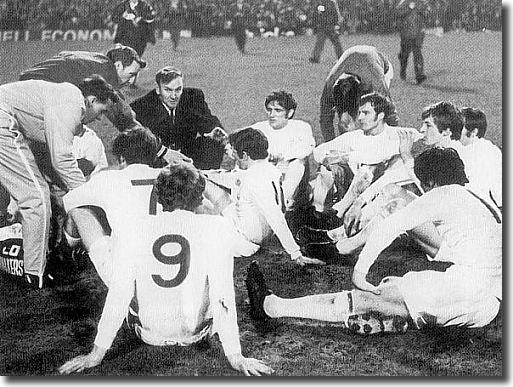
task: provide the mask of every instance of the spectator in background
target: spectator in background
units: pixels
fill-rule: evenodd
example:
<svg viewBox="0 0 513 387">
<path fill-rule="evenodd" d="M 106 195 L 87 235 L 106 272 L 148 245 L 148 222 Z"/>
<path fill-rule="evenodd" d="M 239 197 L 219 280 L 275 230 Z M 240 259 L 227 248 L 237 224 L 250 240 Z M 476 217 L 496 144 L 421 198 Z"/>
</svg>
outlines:
<svg viewBox="0 0 513 387">
<path fill-rule="evenodd" d="M 321 54 L 324 47 L 325 42 L 327 38 L 331 41 L 334 47 L 337 59 L 341 57 L 343 53 L 343 49 L 339 39 L 339 29 L 342 22 L 342 16 L 340 12 L 337 0 L 319 0 L 313 15 L 313 23 L 317 38 L 311 57 L 309 59 L 310 63 L 319 63 Z"/>
<path fill-rule="evenodd" d="M 182 71 L 167 65 L 158 71 L 155 78 L 157 86 L 154 90 L 136 100 L 130 105 L 136 113 L 137 120 L 150 129 L 162 142 L 164 146 L 180 151 L 185 155 L 193 159 L 194 165 L 200 169 L 219 169 L 224 153 L 223 139 L 227 137 L 218 118 L 212 114 L 206 102 L 203 90 L 184 87 Z"/>
<path fill-rule="evenodd" d="M 235 4 L 231 5 L 228 11 L 228 17 L 231 21 L 231 27 L 235 40 L 238 50 L 243 54 L 247 53 L 245 47 L 247 41 L 246 30 L 249 24 L 249 17 L 251 10 L 249 5 L 243 2 L 245 0 L 236 0 Z"/>
<path fill-rule="evenodd" d="M 184 2 L 180 0 L 171 0 L 170 4 L 166 11 L 165 16 L 167 20 L 173 46 L 173 50 L 177 51 L 179 46 L 180 36 L 181 31 L 184 26 L 185 18 L 185 13 Z"/>
<path fill-rule="evenodd" d="M 156 17 L 156 13 L 150 4 L 144 0 L 126 0 L 117 5 L 113 11 L 112 19 L 118 26 L 114 42 L 123 44 L 134 48 L 141 58 L 148 42 L 155 44 L 156 41 L 152 22 L 153 23 Z"/>
<path fill-rule="evenodd" d="M 387 57 L 372 46 L 358 45 L 347 49 L 330 71 L 325 82 L 320 102 L 320 123 L 321 131 L 325 141 L 330 141 L 335 138 L 334 118 L 336 110 L 339 116 L 339 122 L 338 127 L 341 134 L 349 130 L 349 121 L 355 122 L 359 104 L 359 100 L 362 95 L 375 91 L 390 99 L 390 83 L 393 76 L 393 68 Z M 386 124 L 393 126 L 398 126 L 398 118 L 395 106 L 391 105 L 391 113 L 386 118 Z"/>
<path fill-rule="evenodd" d="M 400 77 L 405 81 L 408 59 L 410 52 L 413 52 L 413 59 L 415 75 L 417 83 L 420 84 L 426 80 L 426 76 L 424 72 L 424 61 L 421 49 L 423 44 L 424 38 L 425 13 L 429 7 L 425 0 L 417 0 L 413 1 L 405 0 L 400 0 L 396 7 L 399 19 L 400 38 L 401 38 L 399 58 L 400 64 Z"/>
</svg>

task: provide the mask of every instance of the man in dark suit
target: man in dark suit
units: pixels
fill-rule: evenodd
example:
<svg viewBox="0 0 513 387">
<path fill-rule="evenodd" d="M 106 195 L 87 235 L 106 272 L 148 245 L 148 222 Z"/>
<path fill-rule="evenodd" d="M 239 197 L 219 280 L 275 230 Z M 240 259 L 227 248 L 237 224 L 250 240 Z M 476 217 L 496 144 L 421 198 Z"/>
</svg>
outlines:
<svg viewBox="0 0 513 387">
<path fill-rule="evenodd" d="M 212 114 L 207 104 L 202 90 L 194 88 L 185 88 L 181 71 L 170 66 L 166 66 L 157 72 L 156 77 L 157 88 L 144 96 L 134 101 L 131 106 L 135 113 L 137 120 L 147 127 L 159 138 L 164 146 L 181 152 L 192 159 L 195 166 L 200 169 L 218 169 L 223 159 L 224 147 L 227 142 L 227 135 L 217 117 Z"/>
</svg>

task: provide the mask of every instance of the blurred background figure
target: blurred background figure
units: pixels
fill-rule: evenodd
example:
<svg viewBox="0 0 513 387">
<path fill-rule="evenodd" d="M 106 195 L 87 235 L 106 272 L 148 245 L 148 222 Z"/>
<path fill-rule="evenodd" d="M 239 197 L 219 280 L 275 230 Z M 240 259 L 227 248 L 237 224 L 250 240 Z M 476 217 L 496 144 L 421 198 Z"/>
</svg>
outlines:
<svg viewBox="0 0 513 387">
<path fill-rule="evenodd" d="M 417 83 L 420 84 L 426 80 L 424 72 L 424 60 L 421 50 L 424 39 L 425 16 L 427 11 L 429 11 L 429 6 L 426 1 L 421 0 L 417 1 L 400 0 L 396 7 L 399 20 L 399 28 L 401 41 L 399 57 L 400 65 L 400 75 L 401 79 L 405 80 L 409 53 L 413 52 L 413 59 L 415 75 Z"/>
<path fill-rule="evenodd" d="M 236 0 L 236 3 L 231 6 L 228 11 L 228 16 L 231 21 L 231 27 L 234 38 L 238 49 L 242 54 L 246 53 L 245 47 L 247 41 L 246 30 L 249 24 L 249 17 L 251 10 L 249 5 L 243 2 L 245 0 Z"/>
<path fill-rule="evenodd" d="M 122 44 L 131 47 L 142 57 L 148 42 L 155 44 L 156 40 L 153 25 L 156 15 L 156 13 L 150 4 L 144 0 L 125 0 L 116 6 L 113 11 L 112 18 L 113 22 L 118 24 L 114 42 Z"/>
<path fill-rule="evenodd" d="M 177 52 L 178 48 L 180 39 L 180 34 L 183 27 L 184 29 L 186 7 L 181 0 L 171 0 L 170 4 L 165 15 L 165 19 L 167 20 L 173 46 L 173 50 Z"/>
<path fill-rule="evenodd" d="M 309 59 L 310 63 L 319 63 L 321 55 L 326 39 L 329 39 L 332 43 L 334 47 L 337 59 L 343 54 L 343 49 L 339 39 L 339 32 L 343 19 L 338 5 L 337 0 L 319 0 L 313 14 L 313 24 L 316 35 L 316 42 L 311 56 Z"/>
</svg>

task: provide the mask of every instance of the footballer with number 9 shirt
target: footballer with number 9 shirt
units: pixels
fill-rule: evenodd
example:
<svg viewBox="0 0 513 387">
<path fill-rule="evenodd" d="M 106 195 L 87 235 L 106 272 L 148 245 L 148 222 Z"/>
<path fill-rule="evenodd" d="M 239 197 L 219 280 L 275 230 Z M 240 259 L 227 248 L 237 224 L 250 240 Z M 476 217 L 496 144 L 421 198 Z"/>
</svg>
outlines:
<svg viewBox="0 0 513 387">
<path fill-rule="evenodd" d="M 58 371 L 65 374 L 82 371 L 100 364 L 123 322 L 134 294 L 138 305 L 138 321 L 134 325 L 136 334 L 145 342 L 151 345 L 178 345 L 185 346 L 200 341 L 208 335 L 218 334 L 228 361 L 232 367 L 248 376 L 270 374 L 274 371 L 259 360 L 242 356 L 238 330 L 233 279 L 232 228 L 228 221 L 220 216 L 192 213 L 201 203 L 206 180 L 193 166 L 186 164 L 170 165 L 160 173 L 155 184 L 156 197 L 164 212 L 152 216 L 150 207 L 148 214 L 130 217 L 127 221 L 123 232 L 119 233 L 113 252 L 114 266 L 116 270 L 112 272 L 111 282 L 93 348 L 89 354 L 76 357 L 63 365 Z M 136 229 L 139 236 L 133 235 Z"/>
<path fill-rule="evenodd" d="M 200 341 L 208 335 L 218 334 L 230 365 L 246 375 L 270 374 L 274 371 L 258 360 L 242 357 L 239 339 L 233 282 L 233 249 L 237 248 L 234 242 L 237 238 L 231 224 L 220 216 L 200 215 L 191 213 L 201 205 L 205 180 L 192 165 L 176 165 L 162 171 L 154 190 L 153 185 L 160 170 L 147 166 L 156 154 L 156 139 L 147 129 L 137 128 L 120 134 L 113 143 L 113 152 L 120 158 L 121 164 L 128 163 L 122 170 L 104 171 L 94 177 L 79 190 L 71 192 L 64 200 L 67 209 L 85 210 L 81 206 L 92 205 L 103 208 L 112 231 L 112 237 L 104 236 L 98 221 L 86 216 L 73 217 L 79 230 L 98 273 L 109 289 L 93 350 L 89 354 L 72 359 L 58 370 L 63 373 L 79 372 L 100 364 L 128 312 L 131 299 L 135 295 L 139 309 L 134 328 L 138 336 L 145 342 L 152 345 L 187 345 Z"/>
</svg>

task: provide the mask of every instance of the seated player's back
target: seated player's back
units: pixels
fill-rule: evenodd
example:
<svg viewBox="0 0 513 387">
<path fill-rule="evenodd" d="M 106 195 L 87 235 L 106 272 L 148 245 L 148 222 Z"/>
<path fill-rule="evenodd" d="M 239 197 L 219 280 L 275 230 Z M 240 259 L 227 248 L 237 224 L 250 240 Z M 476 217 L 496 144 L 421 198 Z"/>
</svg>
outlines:
<svg viewBox="0 0 513 387">
<path fill-rule="evenodd" d="M 219 216 L 195 214 L 189 211 L 176 210 L 172 212 L 164 212 L 154 216 L 148 215 L 132 220 L 137 223 L 140 231 L 139 237 L 120 240 L 123 245 L 119 252 L 127 249 L 132 259 L 133 275 L 136 285 L 136 296 L 139 306 L 139 316 L 141 323 L 141 338 L 147 343 L 156 345 L 173 344 L 188 344 L 196 341 L 207 333 L 211 325 L 215 308 L 222 305 L 212 305 L 211 300 L 227 300 L 234 300 L 233 273 L 232 231 L 227 220 Z"/>
<path fill-rule="evenodd" d="M 108 170 L 102 171 L 95 175 L 85 184 L 71 191 L 63 198 L 67 211 L 73 208 L 83 206 L 96 206 L 102 208 L 105 212 L 110 226 L 115 234 L 126 225 L 127 219 L 158 210 L 156 198 L 152 200 L 151 195 L 154 181 L 161 170 L 142 164 L 132 164 L 121 170 Z"/>
</svg>

